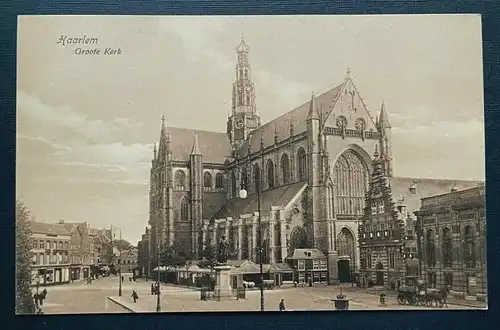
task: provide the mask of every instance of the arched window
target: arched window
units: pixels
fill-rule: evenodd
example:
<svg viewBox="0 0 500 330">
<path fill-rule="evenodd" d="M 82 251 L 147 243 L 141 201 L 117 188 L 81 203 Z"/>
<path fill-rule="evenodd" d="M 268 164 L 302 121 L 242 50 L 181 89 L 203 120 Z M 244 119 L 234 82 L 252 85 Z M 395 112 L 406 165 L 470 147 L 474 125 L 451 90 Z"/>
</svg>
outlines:
<svg viewBox="0 0 500 330">
<path fill-rule="evenodd" d="M 270 158 L 267 162 L 267 180 L 269 189 L 272 188 L 274 188 L 275 184 L 274 171 L 274 165 L 271 159 Z"/>
<path fill-rule="evenodd" d="M 189 220 L 189 204 L 187 198 L 184 197 L 181 202 L 180 220 L 185 221 Z"/>
<path fill-rule="evenodd" d="M 212 187 L 212 176 L 210 172 L 205 172 L 204 175 L 204 188 L 207 189 L 211 189 Z"/>
<path fill-rule="evenodd" d="M 428 229 L 426 233 L 426 248 L 425 246 L 426 251 L 427 265 L 431 267 L 436 265 L 435 250 L 435 235 L 432 229 Z"/>
<path fill-rule="evenodd" d="M 359 155 L 352 150 L 348 150 L 339 156 L 334 166 L 334 171 L 335 199 L 334 205 L 336 215 L 345 216 L 358 216 L 363 214 L 363 212 L 365 201 L 365 195 L 367 187 L 368 169 Z"/>
<path fill-rule="evenodd" d="M 186 188 L 186 176 L 185 172 L 181 170 L 177 170 L 175 173 L 175 185 L 176 189 L 181 190 L 185 190 Z"/>
<path fill-rule="evenodd" d="M 246 167 L 243 167 L 241 170 L 241 185 L 244 189 L 248 190 L 248 185 L 249 183 L 247 171 Z"/>
<path fill-rule="evenodd" d="M 352 269 L 355 265 L 355 254 L 356 248 L 355 243 L 354 236 L 351 231 L 347 227 L 343 227 L 340 233 L 337 237 L 336 241 L 336 245 L 338 252 L 338 257 L 350 257 L 349 265 Z"/>
<path fill-rule="evenodd" d="M 442 233 L 442 245 L 443 263 L 444 267 L 451 267 L 453 259 L 452 254 L 452 240 L 451 233 L 449 228 L 443 228 Z"/>
<path fill-rule="evenodd" d="M 254 181 L 256 189 L 262 190 L 261 186 L 260 177 L 260 169 L 258 165 L 255 165 L 254 168 Z"/>
<path fill-rule="evenodd" d="M 297 153 L 298 167 L 298 175 L 299 181 L 303 181 L 307 180 L 307 173 L 306 154 L 304 148 L 300 148 Z"/>
<path fill-rule="evenodd" d="M 216 175 L 215 182 L 216 180 L 215 184 L 215 188 L 218 189 L 223 189 L 223 177 L 222 173 L 217 173 Z"/>
<path fill-rule="evenodd" d="M 231 198 L 235 198 L 237 195 L 237 185 L 236 176 L 233 170 L 231 173 L 231 189 L 232 195 L 231 193 Z"/>
<path fill-rule="evenodd" d="M 475 268 L 476 264 L 475 241 L 473 228 L 469 225 L 468 225 L 464 227 L 463 243 L 464 245 L 463 251 L 466 268 Z"/>
<path fill-rule="evenodd" d="M 290 181 L 290 164 L 289 159 L 287 154 L 283 154 L 281 158 L 281 172 L 283 180 L 283 184 L 288 184 Z"/>
<path fill-rule="evenodd" d="M 307 246 L 307 237 L 306 232 L 303 227 L 297 226 L 292 231 L 290 237 L 292 251 L 294 249 L 306 248 Z"/>
</svg>

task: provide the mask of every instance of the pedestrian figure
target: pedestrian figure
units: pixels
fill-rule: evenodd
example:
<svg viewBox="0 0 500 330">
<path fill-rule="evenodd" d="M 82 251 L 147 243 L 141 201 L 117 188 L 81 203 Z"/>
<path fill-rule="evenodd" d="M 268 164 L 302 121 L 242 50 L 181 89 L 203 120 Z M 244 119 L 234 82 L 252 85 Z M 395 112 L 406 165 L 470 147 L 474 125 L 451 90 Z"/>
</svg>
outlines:
<svg viewBox="0 0 500 330">
<path fill-rule="evenodd" d="M 380 304 L 383 306 L 385 306 L 386 295 L 385 293 L 381 293 L 380 296 Z"/>
<path fill-rule="evenodd" d="M 129 282 L 133 281 L 132 280 L 131 276 L 130 278 L 129 276 Z"/>
<path fill-rule="evenodd" d="M 122 274 L 121 279 L 122 283 L 124 280 L 124 276 Z"/>
<path fill-rule="evenodd" d="M 138 298 L 138 295 L 135 290 L 133 290 L 131 296 L 133 299 L 135 304 Z"/>
<path fill-rule="evenodd" d="M 154 289 L 155 291 L 154 285 L 155 284 L 151 283 L 151 295 L 154 295 Z"/>
<path fill-rule="evenodd" d="M 280 303 L 279 305 L 279 309 L 280 311 L 284 311 L 286 310 L 285 307 L 284 299 L 282 298 Z"/>
<path fill-rule="evenodd" d="M 39 294 L 37 293 L 36 292 L 33 296 L 35 304 L 35 305 L 38 309 L 39 303 Z"/>
</svg>

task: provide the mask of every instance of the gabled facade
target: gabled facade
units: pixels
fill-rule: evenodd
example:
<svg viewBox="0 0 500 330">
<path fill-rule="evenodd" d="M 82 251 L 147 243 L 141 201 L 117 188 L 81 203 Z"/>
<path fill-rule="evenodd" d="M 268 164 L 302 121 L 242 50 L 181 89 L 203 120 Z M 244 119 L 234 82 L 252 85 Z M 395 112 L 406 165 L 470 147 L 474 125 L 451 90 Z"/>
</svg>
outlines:
<svg viewBox="0 0 500 330">
<path fill-rule="evenodd" d="M 405 223 L 397 209 L 393 197 L 391 188 L 384 167 L 384 160 L 378 152 L 376 147 L 372 165 L 373 169 L 365 201 L 364 211 L 359 228 L 359 242 L 362 277 L 378 286 L 386 286 L 391 282 L 394 286 L 398 286 L 394 281 L 398 281 L 401 285 L 404 277 L 403 256 L 402 252 L 405 229 Z"/>
<path fill-rule="evenodd" d="M 346 278 L 346 274 L 360 270 L 359 244 L 357 236 L 359 220 L 364 216 L 365 198 L 373 168 L 371 153 L 377 146 L 379 152 L 377 163 L 392 186 L 396 197 L 407 196 L 409 201 L 415 199 L 407 189 L 418 179 L 394 177 L 391 126 L 386 105 L 383 101 L 377 115 L 369 111 L 348 70 L 346 77 L 337 85 L 321 94 L 312 93 L 311 98 L 299 106 L 267 123 L 261 123 L 257 108 L 255 88 L 249 58 L 250 47 L 242 40 L 236 50 L 235 80 L 231 88 L 233 97 L 225 133 L 170 127 L 163 116 L 159 142 L 154 149 L 150 177 L 150 216 L 151 233 L 150 256 L 156 255 L 157 237 L 161 238 L 161 243 L 169 245 L 176 241 L 185 241 L 200 258 L 206 243 L 215 243 L 223 234 L 228 238 L 231 258 L 258 261 L 258 237 L 263 236 L 263 263 L 281 263 L 298 248 L 316 248 L 328 258 L 329 283 L 335 283 Z M 426 196 L 430 192 L 446 192 L 454 183 L 473 188 L 476 182 L 419 179 L 419 196 Z M 258 234 L 257 223 L 259 211 L 263 222 L 262 235 Z M 249 194 L 245 199 L 239 198 L 239 192 L 243 187 Z M 257 208 L 257 188 L 260 192 L 261 208 Z M 417 210 L 420 202 L 417 198 L 415 204 L 409 211 Z"/>
<path fill-rule="evenodd" d="M 85 279 L 90 276 L 90 266 L 93 265 L 91 246 L 89 231 L 89 227 L 87 222 L 81 223 L 68 223 L 61 219 L 58 223 L 65 227 L 71 235 L 71 280 L 73 281 Z"/>
</svg>

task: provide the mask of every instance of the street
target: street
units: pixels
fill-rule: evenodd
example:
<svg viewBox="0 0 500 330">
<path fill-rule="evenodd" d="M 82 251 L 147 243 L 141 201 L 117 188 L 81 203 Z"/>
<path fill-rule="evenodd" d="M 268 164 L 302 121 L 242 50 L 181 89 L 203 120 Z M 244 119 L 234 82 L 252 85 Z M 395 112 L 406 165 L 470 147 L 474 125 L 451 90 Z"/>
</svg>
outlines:
<svg viewBox="0 0 500 330">
<path fill-rule="evenodd" d="M 156 308 L 156 296 L 150 294 L 151 281 L 140 280 L 136 282 L 130 282 L 125 274 L 125 280 L 122 284 L 122 297 L 118 297 L 118 276 L 95 279 L 91 285 L 81 282 L 58 286 L 47 287 L 48 294 L 43 306 L 43 311 L 47 314 L 99 313 L 123 313 L 128 311 L 106 298 L 111 297 L 122 305 L 137 312 L 154 312 Z M 246 291 L 246 299 L 242 300 L 230 299 L 225 299 L 219 302 L 215 301 L 200 301 L 200 291 L 170 285 L 162 285 L 161 298 L 161 309 L 166 312 L 183 311 L 187 312 L 204 311 L 257 311 L 259 307 L 259 290 Z M 334 302 L 330 300 L 340 293 L 340 286 L 328 286 L 330 287 L 302 288 L 292 288 L 265 290 L 265 310 L 271 311 L 278 310 L 279 300 L 284 299 L 287 310 L 334 310 Z M 350 310 L 398 310 L 431 309 L 430 307 L 399 305 L 394 295 L 387 295 L 386 306 L 380 306 L 378 295 L 344 285 L 342 291 L 350 301 Z M 476 309 L 487 306 L 476 305 L 466 306 L 449 303 L 448 309 Z M 131 296 L 132 290 L 136 290 L 139 297 L 138 303 L 133 303 Z"/>
</svg>

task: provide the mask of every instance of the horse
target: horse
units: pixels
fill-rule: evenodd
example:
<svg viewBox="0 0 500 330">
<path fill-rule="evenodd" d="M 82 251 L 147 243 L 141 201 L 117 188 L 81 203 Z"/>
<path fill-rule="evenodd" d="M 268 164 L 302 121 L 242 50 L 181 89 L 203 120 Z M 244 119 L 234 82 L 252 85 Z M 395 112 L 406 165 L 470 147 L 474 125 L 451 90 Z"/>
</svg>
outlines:
<svg viewBox="0 0 500 330">
<path fill-rule="evenodd" d="M 447 302 L 447 292 L 448 294 L 447 288 L 442 288 L 438 289 L 428 289 L 426 290 L 425 299 L 426 305 L 432 307 L 432 303 L 434 302 L 436 303 L 436 307 L 440 307 L 441 308 L 445 306 L 448 307 Z"/>
</svg>

